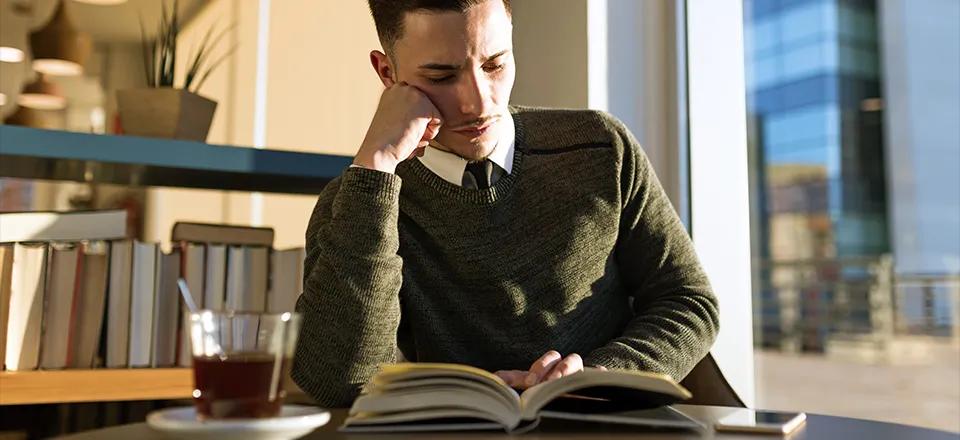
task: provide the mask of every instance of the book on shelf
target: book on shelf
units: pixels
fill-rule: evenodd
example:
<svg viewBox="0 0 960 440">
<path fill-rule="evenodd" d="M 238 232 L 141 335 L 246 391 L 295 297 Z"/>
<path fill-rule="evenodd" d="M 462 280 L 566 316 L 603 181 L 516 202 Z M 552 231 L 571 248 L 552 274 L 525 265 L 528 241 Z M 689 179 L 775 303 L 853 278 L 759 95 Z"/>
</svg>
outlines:
<svg viewBox="0 0 960 440">
<path fill-rule="evenodd" d="M 265 312 L 268 283 L 267 273 L 269 261 L 268 256 L 269 249 L 265 247 L 237 246 L 229 246 L 228 251 L 225 310 L 245 312 Z M 255 327 L 249 326 L 243 332 L 237 335 L 239 340 L 235 343 L 241 347 L 253 348 L 256 343 L 257 336 Z"/>
<path fill-rule="evenodd" d="M 179 251 L 180 259 L 180 276 L 185 280 L 195 305 L 199 307 L 204 307 L 205 258 L 206 248 L 203 243 L 181 242 L 176 245 Z M 178 336 L 177 364 L 182 367 L 191 367 L 192 357 L 190 342 L 190 321 L 184 316 L 188 311 L 185 305 L 179 309 L 180 321 L 180 332 Z"/>
<path fill-rule="evenodd" d="M 127 236 L 127 210 L 119 209 L 117 210 L 68 211 L 57 212 L 47 211 L 13 212 L 0 213 L 0 242 L 21 242 L 103 240 L 122 239 Z"/>
<path fill-rule="evenodd" d="M 79 296 L 75 301 L 75 317 L 71 331 L 71 352 L 68 358 L 68 368 L 94 368 L 103 323 L 107 288 L 108 268 L 108 244 L 102 240 L 83 243 L 81 270 L 78 282 L 80 287 Z"/>
<path fill-rule="evenodd" d="M 273 251 L 271 257 L 270 289 L 267 302 L 267 311 L 272 313 L 293 312 L 298 297 L 302 291 L 303 265 L 305 254 L 303 247 Z"/>
<path fill-rule="evenodd" d="M 46 243 L 16 243 L 14 246 L 9 307 L 6 336 L 5 368 L 10 371 L 33 370 L 38 366 L 44 302 L 44 295 L 46 288 L 47 252 L 48 247 Z"/>
<path fill-rule="evenodd" d="M 151 367 L 173 367 L 176 363 L 180 309 L 180 295 L 178 290 L 177 281 L 180 275 L 180 257 L 178 248 L 168 253 L 161 253 L 158 262 L 156 274 L 156 286 L 154 296 L 154 309 L 152 339 L 153 350 Z"/>
<path fill-rule="evenodd" d="M 225 307 L 228 310 L 252 312 L 264 312 L 266 305 L 266 296 L 268 284 L 267 274 L 269 261 L 268 256 L 269 249 L 265 247 L 237 246 L 229 246 L 228 251 Z"/>
<path fill-rule="evenodd" d="M 5 363 L 6 353 L 7 321 L 8 323 L 13 265 L 13 244 L 0 244 L 0 370 L 2 370 Z"/>
<path fill-rule="evenodd" d="M 42 333 L 40 345 L 40 358 L 39 367 L 43 369 L 61 369 L 66 367 L 71 345 L 70 332 L 74 315 L 74 303 L 79 291 L 78 278 L 82 263 L 81 250 L 79 244 L 54 242 L 50 244 L 49 258 L 42 324 Z"/>
<path fill-rule="evenodd" d="M 227 247 L 221 244 L 206 244 L 206 252 L 203 297 L 203 307 L 207 309 L 216 310 L 223 310 L 225 302 Z"/>
<path fill-rule="evenodd" d="M 376 432 L 503 429 L 509 432 L 521 432 L 535 426 L 541 418 L 548 418 L 659 427 L 701 429 L 698 422 L 667 406 L 690 398 L 691 394 L 668 375 L 631 371 L 590 369 L 537 385 L 519 393 L 493 374 L 477 368 L 457 364 L 401 363 L 386 365 L 373 377 L 353 404 L 341 431 Z"/>
<path fill-rule="evenodd" d="M 187 240 L 174 242 L 170 253 L 163 253 L 158 244 L 123 238 L 115 240 L 87 240 L 99 234 L 82 234 L 74 227 L 76 241 L 45 241 L 0 243 L 0 368 L 13 371 L 34 369 L 160 367 L 190 367 L 192 357 L 189 342 L 189 324 L 176 282 L 179 277 L 184 277 L 197 305 L 210 309 L 249 312 L 291 312 L 301 289 L 304 248 L 274 250 L 269 246 L 242 244 L 224 244 Z M 233 234 L 239 229 L 268 230 L 272 242 L 272 230 L 268 228 L 229 228 Z M 262 243 L 266 235 L 237 241 Z"/>
<path fill-rule="evenodd" d="M 233 225 L 186 222 L 175 222 L 171 234 L 171 242 L 183 242 L 212 243 L 231 245 L 239 245 L 272 247 L 274 238 L 274 228 Z"/>
<path fill-rule="evenodd" d="M 134 240 L 122 240 L 110 242 L 108 299 L 107 312 L 107 331 L 105 353 L 105 367 L 110 368 L 122 368 L 128 366 L 128 354 L 130 349 L 131 313 L 131 296 L 133 268 L 134 246 Z"/>
<path fill-rule="evenodd" d="M 151 367 L 153 350 L 152 343 L 152 338 L 154 315 L 154 306 L 157 276 L 157 269 L 160 259 L 160 251 L 158 243 L 133 242 L 133 257 L 131 281 L 131 293 L 128 359 L 128 367 Z"/>
</svg>

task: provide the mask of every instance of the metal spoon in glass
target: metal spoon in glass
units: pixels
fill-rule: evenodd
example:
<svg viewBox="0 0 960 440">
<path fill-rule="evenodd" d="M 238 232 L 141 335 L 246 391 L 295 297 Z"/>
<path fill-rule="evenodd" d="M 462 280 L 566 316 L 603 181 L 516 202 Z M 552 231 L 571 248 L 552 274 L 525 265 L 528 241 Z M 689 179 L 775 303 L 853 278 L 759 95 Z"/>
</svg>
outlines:
<svg viewBox="0 0 960 440">
<path fill-rule="evenodd" d="M 199 313 L 199 309 L 193 300 L 192 295 L 186 282 L 184 278 L 179 278 L 177 282 L 179 287 L 179 290 L 184 301 L 187 307 L 191 313 Z"/>
</svg>

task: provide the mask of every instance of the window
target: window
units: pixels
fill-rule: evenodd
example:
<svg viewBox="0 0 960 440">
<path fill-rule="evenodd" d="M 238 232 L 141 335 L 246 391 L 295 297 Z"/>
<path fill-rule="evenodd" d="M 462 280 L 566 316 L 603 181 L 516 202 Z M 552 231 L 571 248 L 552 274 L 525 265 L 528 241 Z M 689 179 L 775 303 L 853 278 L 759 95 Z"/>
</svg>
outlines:
<svg viewBox="0 0 960 440">
<path fill-rule="evenodd" d="M 869 418 L 960 431 L 960 208 L 960 62 L 960 3 L 951 1 L 861 0 L 744 0 L 744 24 L 751 187 L 753 230 L 753 292 L 757 406 Z"/>
</svg>

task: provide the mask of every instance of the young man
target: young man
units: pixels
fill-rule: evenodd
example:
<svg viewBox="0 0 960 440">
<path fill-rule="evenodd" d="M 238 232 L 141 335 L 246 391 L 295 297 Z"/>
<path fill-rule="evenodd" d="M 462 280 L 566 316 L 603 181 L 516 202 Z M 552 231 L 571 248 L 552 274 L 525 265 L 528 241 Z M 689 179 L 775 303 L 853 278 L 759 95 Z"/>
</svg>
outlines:
<svg viewBox="0 0 960 440">
<path fill-rule="evenodd" d="M 386 89 L 353 165 L 322 191 L 307 229 L 304 290 L 296 307 L 305 316 L 292 374 L 298 385 L 325 406 L 348 406 L 380 364 L 395 361 L 397 345 L 410 361 L 463 363 L 494 371 L 514 386 L 522 387 L 581 371 L 585 367 L 657 371 L 682 379 L 708 351 L 718 331 L 717 303 L 687 235 L 636 140 L 621 123 L 601 112 L 508 107 L 515 74 L 509 0 L 368 0 L 384 51 L 372 51 L 369 59 Z"/>
</svg>

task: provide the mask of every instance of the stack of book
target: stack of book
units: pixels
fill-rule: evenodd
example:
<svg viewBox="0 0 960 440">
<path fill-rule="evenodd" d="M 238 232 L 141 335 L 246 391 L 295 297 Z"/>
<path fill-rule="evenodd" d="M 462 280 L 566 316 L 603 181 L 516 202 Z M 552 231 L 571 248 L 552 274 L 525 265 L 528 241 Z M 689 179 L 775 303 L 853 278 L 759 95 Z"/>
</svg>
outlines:
<svg viewBox="0 0 960 440">
<path fill-rule="evenodd" d="M 178 222 L 173 228 L 170 252 L 164 252 L 157 244 L 127 238 L 127 213 L 122 210 L 98 211 L 0 213 L 0 364 L 8 371 L 39 369 L 157 367 L 189 366 L 191 358 L 188 330 L 176 280 L 184 277 L 197 305 L 207 309 L 267 312 L 292 311 L 302 286 L 304 248 L 273 250 L 273 229 Z"/>
</svg>

